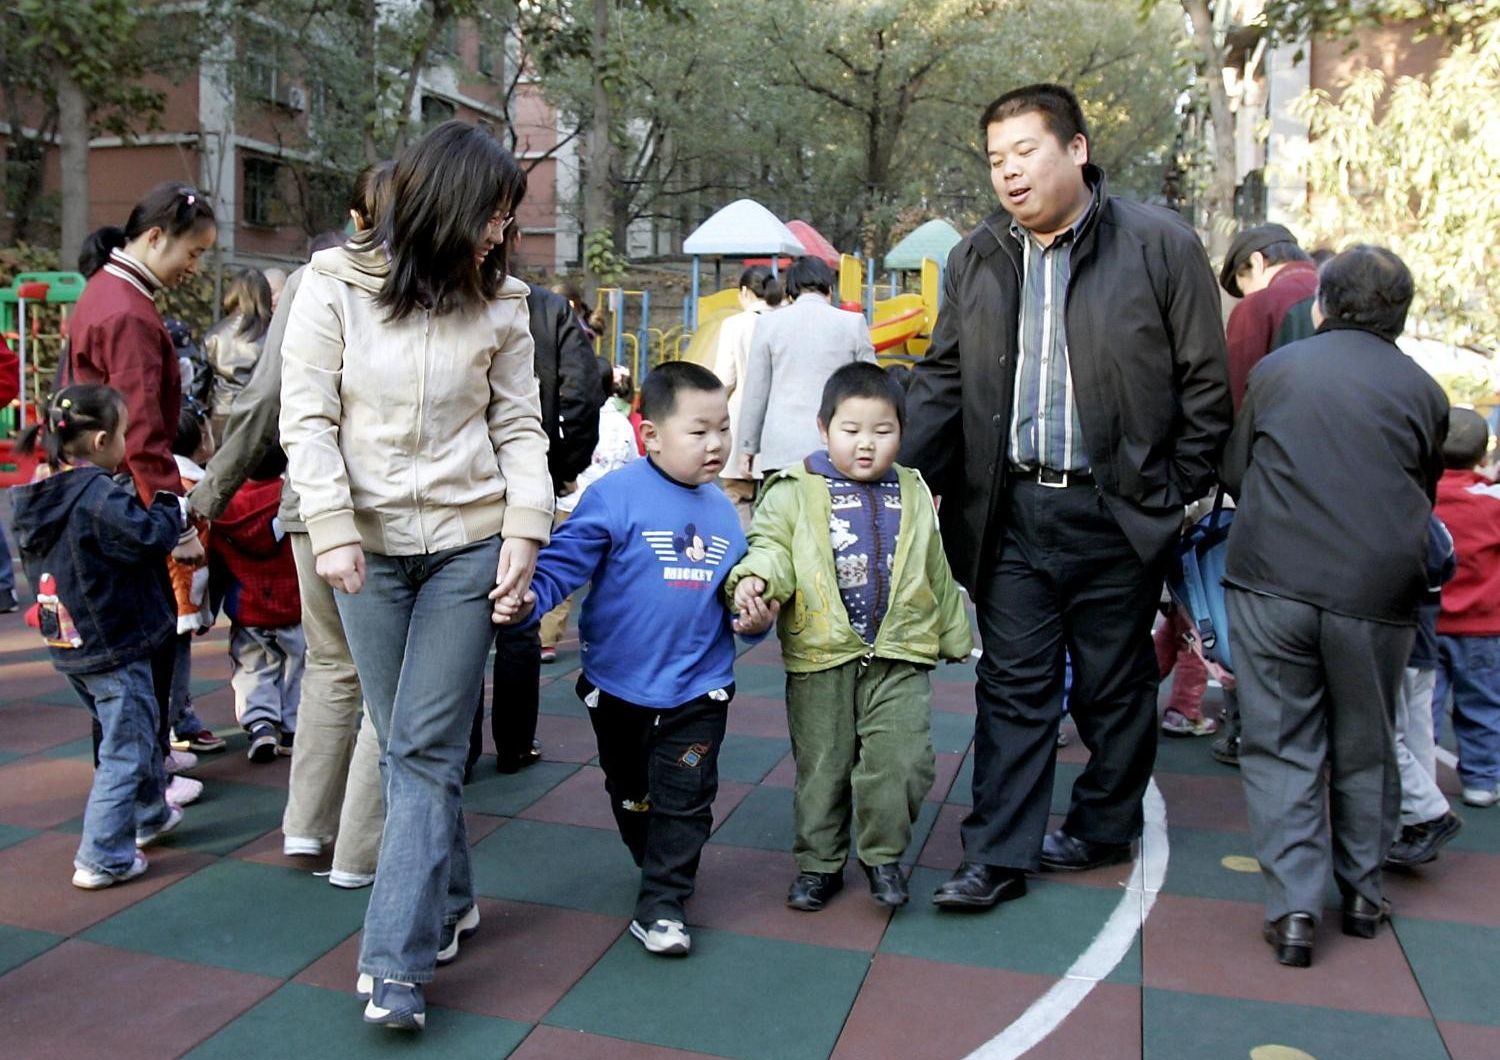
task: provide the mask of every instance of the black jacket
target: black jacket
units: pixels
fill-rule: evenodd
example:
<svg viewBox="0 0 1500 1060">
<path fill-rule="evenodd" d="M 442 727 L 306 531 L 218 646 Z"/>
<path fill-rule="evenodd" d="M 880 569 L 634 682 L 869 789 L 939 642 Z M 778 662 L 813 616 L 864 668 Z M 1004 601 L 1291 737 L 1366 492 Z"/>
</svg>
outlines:
<svg viewBox="0 0 1500 1060">
<path fill-rule="evenodd" d="M 23 563 L 33 587 L 48 573 L 56 580 L 58 598 L 67 609 L 83 643 L 76 649 L 51 648 L 53 664 L 62 673 L 99 673 L 146 658 L 176 631 L 176 617 L 166 566 L 167 557 L 177 542 L 185 524 L 177 497 L 158 493 L 150 510 L 141 506 L 132 488 L 119 486 L 100 468 L 89 466 L 58 473 L 33 484 L 13 488 L 14 525 Z"/>
<path fill-rule="evenodd" d="M 1224 460 L 1223 481 L 1239 502 L 1228 545 L 1226 581 L 1230 584 L 1296 600 L 1353 617 L 1411 624 L 1428 585 L 1426 566 L 1428 522 L 1442 468 L 1441 450 L 1448 428 L 1448 400 L 1436 382 L 1393 343 L 1370 332 L 1326 326 L 1315 335 L 1277 350 L 1256 365 Z"/>
<path fill-rule="evenodd" d="M 527 296 L 531 332 L 535 346 L 535 369 L 539 384 L 542 423 L 549 440 L 548 462 L 555 489 L 572 480 L 590 464 L 598 439 L 598 418 L 605 396 L 601 387 L 600 370 L 590 342 L 577 323 L 568 299 L 535 285 Z"/>
<path fill-rule="evenodd" d="M 1100 170 L 1089 165 L 1084 175 L 1102 200 L 1073 245 L 1066 312 L 1069 363 L 1091 468 L 1104 500 L 1139 555 L 1152 562 L 1180 532 L 1183 506 L 1207 493 L 1232 418 L 1218 288 L 1201 245 L 1189 225 L 1174 212 L 1109 196 Z M 943 499 L 943 535 L 955 575 L 972 590 L 992 557 L 1003 528 L 1007 436 L 1011 418 L 1023 260 L 1021 247 L 1010 233 L 1010 215 L 1002 210 L 988 218 L 953 249 L 948 259 L 942 304 L 928 356 L 916 366 L 909 396 L 902 462 L 918 467 Z"/>
</svg>

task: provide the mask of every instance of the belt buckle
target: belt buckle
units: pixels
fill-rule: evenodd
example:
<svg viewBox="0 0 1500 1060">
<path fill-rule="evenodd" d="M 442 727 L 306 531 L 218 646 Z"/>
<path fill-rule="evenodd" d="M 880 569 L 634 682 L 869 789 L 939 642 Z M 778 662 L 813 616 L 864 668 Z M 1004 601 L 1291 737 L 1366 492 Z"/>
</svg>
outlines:
<svg viewBox="0 0 1500 1060">
<path fill-rule="evenodd" d="M 1038 467 L 1036 474 L 1036 481 L 1039 485 L 1049 488 L 1057 489 L 1066 488 L 1069 484 L 1070 473 L 1066 471 L 1059 471 L 1045 467 Z"/>
</svg>

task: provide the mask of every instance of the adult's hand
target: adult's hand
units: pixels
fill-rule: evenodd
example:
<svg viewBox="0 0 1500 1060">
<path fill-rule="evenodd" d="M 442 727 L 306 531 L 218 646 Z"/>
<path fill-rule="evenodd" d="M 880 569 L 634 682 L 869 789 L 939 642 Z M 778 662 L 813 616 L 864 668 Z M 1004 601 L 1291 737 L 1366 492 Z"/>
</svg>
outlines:
<svg viewBox="0 0 1500 1060">
<path fill-rule="evenodd" d="M 203 566 L 206 561 L 206 554 L 200 538 L 194 535 L 181 542 L 170 552 L 173 560 L 180 564 L 195 569 Z"/>
<path fill-rule="evenodd" d="M 316 573 L 335 590 L 353 595 L 360 592 L 366 580 L 366 561 L 362 548 L 358 543 L 339 546 L 319 555 L 316 560 Z"/>
<path fill-rule="evenodd" d="M 530 586 L 534 574 L 540 545 L 535 541 L 522 538 L 508 538 L 502 544 L 497 567 L 496 588 L 491 595 L 492 600 L 507 596 L 519 598 Z"/>
</svg>

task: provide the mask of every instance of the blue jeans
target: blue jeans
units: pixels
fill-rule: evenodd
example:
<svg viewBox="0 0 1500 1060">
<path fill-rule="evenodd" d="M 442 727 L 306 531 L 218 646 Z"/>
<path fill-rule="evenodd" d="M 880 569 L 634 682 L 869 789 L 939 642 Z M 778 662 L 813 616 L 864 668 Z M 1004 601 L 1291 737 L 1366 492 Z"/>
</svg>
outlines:
<svg viewBox="0 0 1500 1060">
<path fill-rule="evenodd" d="M 3 522 L 0 522 L 0 592 L 9 591 L 13 592 L 15 588 L 15 581 L 13 563 L 10 551 L 10 546 L 4 530 Z"/>
<path fill-rule="evenodd" d="M 1458 771 L 1463 787 L 1492 789 L 1500 784 L 1500 637 L 1440 635 L 1439 640 L 1439 663 L 1433 701 L 1435 732 L 1441 732 L 1441 716 L 1446 711 L 1450 690 L 1452 695 L 1452 725 L 1458 748 Z"/>
<path fill-rule="evenodd" d="M 470 725 L 493 635 L 488 594 L 494 587 L 500 543 L 498 536 L 476 544 L 426 555 L 392 557 L 367 553 L 367 579 L 360 594 L 334 594 L 379 742 L 387 813 L 375 883 L 367 909 L 359 970 L 374 977 L 421 983 L 432 979 L 441 928 L 456 921 L 474 904 L 473 885 L 461 800 L 462 782 Z"/>
<path fill-rule="evenodd" d="M 175 659 L 172 674 L 169 703 L 169 725 L 174 736 L 180 739 L 186 739 L 204 730 L 205 726 L 196 713 L 190 692 L 191 674 L 191 646 L 193 634 L 189 632 L 176 635 Z"/>
<path fill-rule="evenodd" d="M 82 840 L 75 858 L 76 867 L 118 875 L 128 870 L 134 861 L 136 832 L 152 830 L 164 823 L 169 812 L 163 798 L 166 782 L 158 734 L 160 716 L 149 658 L 101 673 L 66 676 L 102 729 L 98 761 L 84 816 Z"/>
</svg>

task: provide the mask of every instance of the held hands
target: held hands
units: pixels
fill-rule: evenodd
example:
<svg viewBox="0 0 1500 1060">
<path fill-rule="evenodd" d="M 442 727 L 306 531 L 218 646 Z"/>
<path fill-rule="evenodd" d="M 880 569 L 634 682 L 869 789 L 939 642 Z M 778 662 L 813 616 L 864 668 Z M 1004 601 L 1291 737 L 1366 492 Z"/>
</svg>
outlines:
<svg viewBox="0 0 1500 1060">
<path fill-rule="evenodd" d="M 199 537 L 195 534 L 180 542 L 171 552 L 171 557 L 176 563 L 195 569 L 203 566 L 206 561 L 206 553 Z"/>
<path fill-rule="evenodd" d="M 759 635 L 769 629 L 779 615 L 780 603 L 775 601 L 767 602 L 763 595 L 766 587 L 763 579 L 753 576 L 743 579 L 736 587 L 734 598 L 736 614 L 732 627 L 736 634 L 747 636 Z"/>
<path fill-rule="evenodd" d="M 535 570 L 540 545 L 536 541 L 520 538 L 508 538 L 502 544 L 498 560 L 495 591 L 490 594 L 492 601 L 504 596 L 513 596 L 518 599 L 530 586 Z"/>
<path fill-rule="evenodd" d="M 491 593 L 490 597 L 494 601 L 491 619 L 494 625 L 514 625 L 526 620 L 534 609 L 537 598 L 536 593 L 528 589 L 522 594 L 511 594 L 499 595 L 499 589 Z"/>
<path fill-rule="evenodd" d="M 315 569 L 317 574 L 334 589 L 351 595 L 360 593 L 366 579 L 366 562 L 362 547 L 358 544 L 349 544 L 334 548 L 317 556 Z"/>
</svg>

